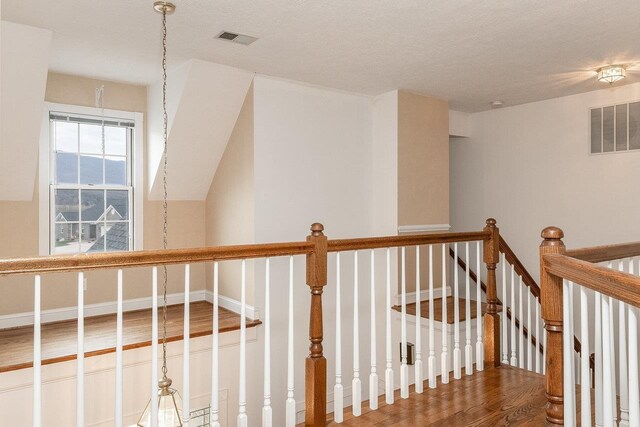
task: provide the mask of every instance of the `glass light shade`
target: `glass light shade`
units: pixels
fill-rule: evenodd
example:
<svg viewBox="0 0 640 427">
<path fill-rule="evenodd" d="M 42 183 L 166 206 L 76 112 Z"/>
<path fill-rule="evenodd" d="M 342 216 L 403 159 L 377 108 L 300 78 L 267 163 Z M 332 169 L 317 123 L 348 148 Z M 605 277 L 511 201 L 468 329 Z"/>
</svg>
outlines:
<svg viewBox="0 0 640 427">
<path fill-rule="evenodd" d="M 171 379 L 164 379 L 159 381 L 158 388 L 158 427 L 182 427 L 182 400 L 180 394 L 174 389 L 170 388 L 171 383 Z M 144 411 L 137 424 L 138 427 L 147 427 L 151 426 L 151 401 L 149 401 Z"/>
<path fill-rule="evenodd" d="M 599 69 L 597 77 L 600 82 L 608 83 L 611 84 L 622 79 L 626 77 L 626 71 L 624 67 L 619 65 L 614 65 L 616 66 L 612 66 L 604 67 Z"/>
</svg>

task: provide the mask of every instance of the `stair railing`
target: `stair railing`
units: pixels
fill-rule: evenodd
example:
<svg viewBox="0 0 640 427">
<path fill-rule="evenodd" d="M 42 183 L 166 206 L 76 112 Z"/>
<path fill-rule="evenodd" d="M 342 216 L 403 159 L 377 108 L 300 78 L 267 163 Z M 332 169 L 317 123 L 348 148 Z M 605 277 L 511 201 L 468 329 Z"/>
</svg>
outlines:
<svg viewBox="0 0 640 427">
<path fill-rule="evenodd" d="M 515 330 L 517 336 L 527 342 L 526 351 L 519 351 L 517 344 L 514 349 L 517 355 L 514 365 L 538 373 L 544 373 L 544 345 L 541 336 L 542 318 L 540 312 L 540 287 L 521 261 L 500 234 L 499 243 L 500 256 L 503 262 L 503 281 L 505 285 L 503 295 L 510 289 L 509 277 L 515 288 L 517 282 L 521 282 L 520 292 L 530 294 L 523 298 L 527 301 L 526 310 L 522 310 L 516 315 L 519 304 L 511 306 L 509 297 L 498 298 L 498 307 L 507 312 L 503 320 L 503 332 L 506 337 L 502 340 L 503 350 L 502 363 L 509 364 L 508 349 L 509 341 L 507 337 L 510 325 Z M 486 284 L 479 278 L 472 268 L 470 274 L 471 279 L 475 284 L 480 280 L 481 290 L 486 293 Z M 574 335 L 574 349 L 578 356 L 581 352 L 581 344 L 578 337 Z M 462 270 L 466 270 L 467 266 L 463 259 L 457 256 L 457 266 Z M 594 370 L 593 352 L 590 362 L 590 369 Z M 454 251 L 450 249 L 449 254 L 451 258 L 456 259 Z M 508 275 L 506 271 L 512 271 L 513 275 Z"/>
<path fill-rule="evenodd" d="M 640 281 L 639 272 L 640 242 L 572 250 L 567 250 L 563 242 L 564 233 L 557 227 L 548 227 L 541 232 L 543 240 L 540 249 L 542 311 L 547 333 L 546 370 L 546 421 L 548 425 L 585 425 L 612 426 L 618 425 L 640 426 L 640 403 L 638 361 L 638 308 L 640 304 Z M 574 356 L 572 336 L 579 331 L 583 351 L 577 364 Z M 591 377 L 589 370 L 589 349 L 594 347 L 595 379 Z M 591 381 L 596 388 L 592 399 Z"/>
<path fill-rule="evenodd" d="M 158 426 L 158 354 L 160 345 L 158 306 L 158 269 L 170 265 L 182 265 L 185 289 L 183 351 L 188 356 L 191 333 L 189 313 L 190 265 L 205 262 L 213 273 L 211 412 L 211 425 L 215 427 L 220 424 L 219 387 L 219 271 L 225 261 L 240 260 L 240 324 L 237 426 L 258 425 L 258 420 L 249 420 L 247 409 L 247 331 L 246 312 L 247 261 L 260 259 L 264 264 L 264 284 L 265 288 L 264 327 L 264 399 L 262 407 L 262 426 L 273 426 L 271 375 L 272 368 L 270 291 L 273 259 L 279 257 L 288 258 L 287 269 L 281 276 L 288 274 L 287 329 L 287 382 L 284 426 L 295 427 L 297 419 L 294 383 L 294 257 L 306 255 L 306 281 L 311 293 L 309 332 L 309 353 L 305 363 L 305 426 L 325 426 L 327 418 L 327 361 L 323 349 L 323 289 L 328 283 L 328 263 L 336 261 L 336 306 L 340 306 L 341 261 L 353 261 L 353 312 L 354 368 L 352 380 L 352 415 L 361 415 L 360 355 L 358 351 L 359 327 L 359 308 L 367 306 L 358 302 L 360 283 L 365 275 L 360 276 L 359 255 L 369 254 L 369 263 L 361 256 L 362 267 L 369 267 L 368 285 L 370 294 L 370 338 L 369 408 L 374 411 L 378 406 L 378 396 L 383 394 L 386 402 L 391 405 L 395 399 L 391 305 L 393 258 L 400 257 L 402 312 L 401 319 L 400 398 L 409 398 L 409 384 L 413 381 L 415 392 L 420 393 L 427 378 L 429 387 L 436 389 L 438 369 L 441 383 L 449 382 L 450 365 L 446 330 L 443 334 L 443 347 L 438 365 L 435 342 L 435 290 L 441 287 L 444 297 L 448 286 L 446 262 L 448 245 L 464 248 L 467 267 L 465 271 L 466 321 L 461 322 L 457 285 L 455 291 L 454 317 L 456 334 L 452 351 L 454 380 L 462 378 L 462 365 L 466 376 L 483 369 L 486 363 L 497 367 L 500 363 L 500 318 L 497 305 L 496 271 L 499 260 L 499 232 L 494 219 L 488 219 L 483 230 L 471 232 L 328 240 L 321 224 L 313 224 L 306 241 L 300 242 L 79 255 L 0 260 L 0 276 L 30 275 L 34 277 L 33 426 L 42 426 L 42 287 L 47 285 L 47 273 L 71 273 L 77 275 L 78 314 L 77 323 L 76 424 L 85 425 L 85 410 L 84 330 L 85 322 L 83 287 L 85 272 L 92 270 L 113 270 L 117 298 L 116 355 L 114 405 L 114 426 L 124 426 L 123 393 L 123 291 L 128 284 L 123 269 L 144 267 L 152 269 L 150 287 L 152 305 L 150 379 L 148 390 L 151 412 L 147 425 Z M 428 268 L 428 341 L 426 345 L 426 369 L 423 368 L 422 319 L 418 310 L 416 326 L 416 361 L 415 378 L 409 379 L 407 343 L 408 338 L 406 260 L 406 248 L 416 249 L 416 295 L 420 295 L 420 276 Z M 342 391 L 340 309 L 336 314 L 336 377 L 334 402 L 334 421 L 342 420 L 344 406 Z M 384 393 L 379 392 L 376 353 L 376 314 L 383 311 L 385 315 L 385 380 Z M 479 275 L 482 262 L 486 265 L 487 307 L 483 317 L 480 297 L 475 300 L 478 315 L 474 322 L 471 315 L 471 292 L 480 296 L 480 284 L 472 290 L 469 265 L 474 262 Z M 190 362 L 187 356 L 183 362 L 183 421 L 188 421 L 190 394 Z M 442 277 L 435 277 L 434 272 L 439 255 L 442 262 Z M 443 298 L 442 310 L 446 320 L 447 301 Z M 460 333 L 463 326 L 466 340 L 462 342 Z M 375 281 L 380 270 L 384 279 Z M 384 294 L 386 299 L 375 298 L 379 293 Z M 28 425 L 20 420 L 16 425 Z M 475 326 L 476 336 L 471 335 Z"/>
</svg>

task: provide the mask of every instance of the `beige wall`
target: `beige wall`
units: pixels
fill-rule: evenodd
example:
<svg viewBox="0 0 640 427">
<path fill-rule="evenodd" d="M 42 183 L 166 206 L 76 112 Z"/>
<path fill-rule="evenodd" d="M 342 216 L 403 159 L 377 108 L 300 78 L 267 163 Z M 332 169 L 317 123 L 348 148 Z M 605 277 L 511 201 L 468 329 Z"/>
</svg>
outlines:
<svg viewBox="0 0 640 427">
<path fill-rule="evenodd" d="M 206 202 L 206 246 L 255 243 L 254 222 L 254 132 L 253 85 L 248 91 L 234 128 L 209 190 Z M 240 301 L 240 291 L 241 269 L 240 262 L 226 262 L 219 265 L 219 274 L 220 294 Z M 247 303 L 252 305 L 254 300 L 253 283 L 253 261 L 247 263 Z M 206 272 L 208 288 L 212 289 L 213 277 L 210 267 Z"/>
<path fill-rule="evenodd" d="M 46 101 L 58 103 L 85 106 L 95 106 L 95 88 L 105 85 L 104 108 L 146 113 L 146 87 L 97 80 L 53 73 L 49 73 L 46 91 Z M 38 256 L 38 216 L 39 208 L 37 185 L 31 202 L 0 202 L 0 258 Z M 203 246 L 205 231 L 204 215 L 206 203 L 201 202 L 169 202 L 169 246 L 173 248 Z M 0 278 L 0 315 L 32 311 L 33 297 L 33 278 L 25 277 Z M 75 275 L 56 274 L 43 277 L 42 297 L 43 309 L 73 306 L 76 302 Z M 85 296 L 85 303 L 90 304 L 116 300 L 115 271 L 87 272 L 88 287 Z M 143 249 L 158 249 L 162 247 L 162 202 L 148 202 L 145 187 Z M 146 297 L 150 295 L 151 269 L 131 269 L 125 272 L 125 299 Z M 183 285 L 182 266 L 169 269 L 169 293 L 181 292 Z M 196 290 L 205 288 L 204 265 L 193 265 L 191 271 L 191 289 Z"/>
<path fill-rule="evenodd" d="M 449 223 L 449 111 L 447 101 L 415 94 L 399 90 L 398 97 L 398 225 L 425 225 Z M 416 277 L 416 257 L 414 248 L 408 248 L 406 252 L 406 276 L 407 290 L 411 292 L 415 291 Z M 428 285 L 428 248 L 424 246 L 421 250 L 421 289 L 425 290 Z M 433 249 L 434 257 L 434 287 L 441 283 L 441 247 L 436 245 Z"/>
</svg>

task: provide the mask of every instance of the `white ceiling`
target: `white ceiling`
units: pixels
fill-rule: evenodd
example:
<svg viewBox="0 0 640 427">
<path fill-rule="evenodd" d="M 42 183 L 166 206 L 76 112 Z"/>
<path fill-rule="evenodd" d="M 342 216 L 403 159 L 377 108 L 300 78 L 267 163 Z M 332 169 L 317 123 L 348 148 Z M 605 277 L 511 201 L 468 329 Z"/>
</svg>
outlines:
<svg viewBox="0 0 640 427">
<path fill-rule="evenodd" d="M 454 109 L 471 112 L 487 109 L 492 100 L 504 100 L 507 106 L 603 88 L 593 77 L 593 70 L 601 65 L 618 62 L 640 64 L 640 0 L 582 0 L 568 1 L 546 0 L 452 0 L 448 1 L 394 0 L 177 0 L 178 12 L 169 18 L 171 64 L 175 66 L 191 58 L 229 65 L 264 74 L 371 95 L 398 88 L 448 99 Z M 160 17 L 151 10 L 152 0 L 2 0 L 2 19 L 54 30 L 50 68 L 56 71 L 114 80 L 148 84 L 158 80 L 160 47 Z M 260 37 L 253 45 L 244 46 L 213 39 L 222 29 Z M 640 82 L 640 66 L 636 68 L 623 83 Z"/>
</svg>

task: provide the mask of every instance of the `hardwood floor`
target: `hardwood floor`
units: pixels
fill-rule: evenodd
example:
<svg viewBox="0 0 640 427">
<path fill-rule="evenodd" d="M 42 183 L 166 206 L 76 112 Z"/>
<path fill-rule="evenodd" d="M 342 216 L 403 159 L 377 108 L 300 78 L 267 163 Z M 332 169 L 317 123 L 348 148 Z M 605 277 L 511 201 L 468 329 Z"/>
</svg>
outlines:
<svg viewBox="0 0 640 427">
<path fill-rule="evenodd" d="M 447 299 L 447 324 L 454 324 L 454 298 L 450 295 Z M 442 306 L 442 298 L 438 298 L 434 300 L 434 319 L 439 322 L 442 322 L 443 317 Z M 458 302 L 459 310 L 459 317 L 461 322 L 466 321 L 466 299 L 459 298 Z M 428 301 L 421 301 L 421 318 L 429 318 L 429 306 Z M 407 305 L 407 314 L 414 315 L 416 314 L 416 303 L 412 303 Z M 477 317 L 477 307 L 475 301 L 471 301 L 471 317 L 472 319 Z M 486 304 L 482 302 L 482 314 L 484 314 L 486 310 Z M 401 306 L 393 306 L 393 309 L 397 311 L 401 311 Z M 498 311 L 502 310 L 502 306 L 498 306 Z"/>
<path fill-rule="evenodd" d="M 33 326 L 22 327 L 0 330 L 0 373 L 20 369 L 33 367 Z M 42 365 L 76 359 L 76 348 L 77 320 L 42 324 Z M 85 357 L 95 356 L 115 352 L 116 332 L 116 314 L 89 317 L 85 318 Z M 125 350 L 137 348 L 151 345 L 151 309 L 124 312 L 123 323 L 123 341 Z M 190 335 L 193 338 L 212 334 L 212 305 L 204 300 L 190 304 Z M 167 342 L 175 341 L 183 339 L 183 321 L 184 311 L 182 305 L 168 306 Z M 240 315 L 220 307 L 219 316 L 220 333 L 240 329 Z M 248 319 L 247 327 L 254 327 L 262 322 Z"/>
<path fill-rule="evenodd" d="M 459 380 L 451 380 L 449 384 L 438 384 L 436 389 L 429 389 L 426 380 L 423 394 L 416 394 L 411 386 L 409 399 L 401 399 L 397 390 L 394 405 L 385 405 L 384 396 L 379 400 L 379 410 L 371 411 L 367 402 L 363 403 L 361 417 L 352 417 L 350 408 L 345 409 L 344 426 L 411 427 L 418 426 L 538 426 L 543 425 L 546 399 L 544 391 L 545 383 L 544 376 L 508 366 L 503 366 L 475 373 L 471 376 L 464 376 Z M 338 426 L 333 421 L 327 425 Z"/>
</svg>

